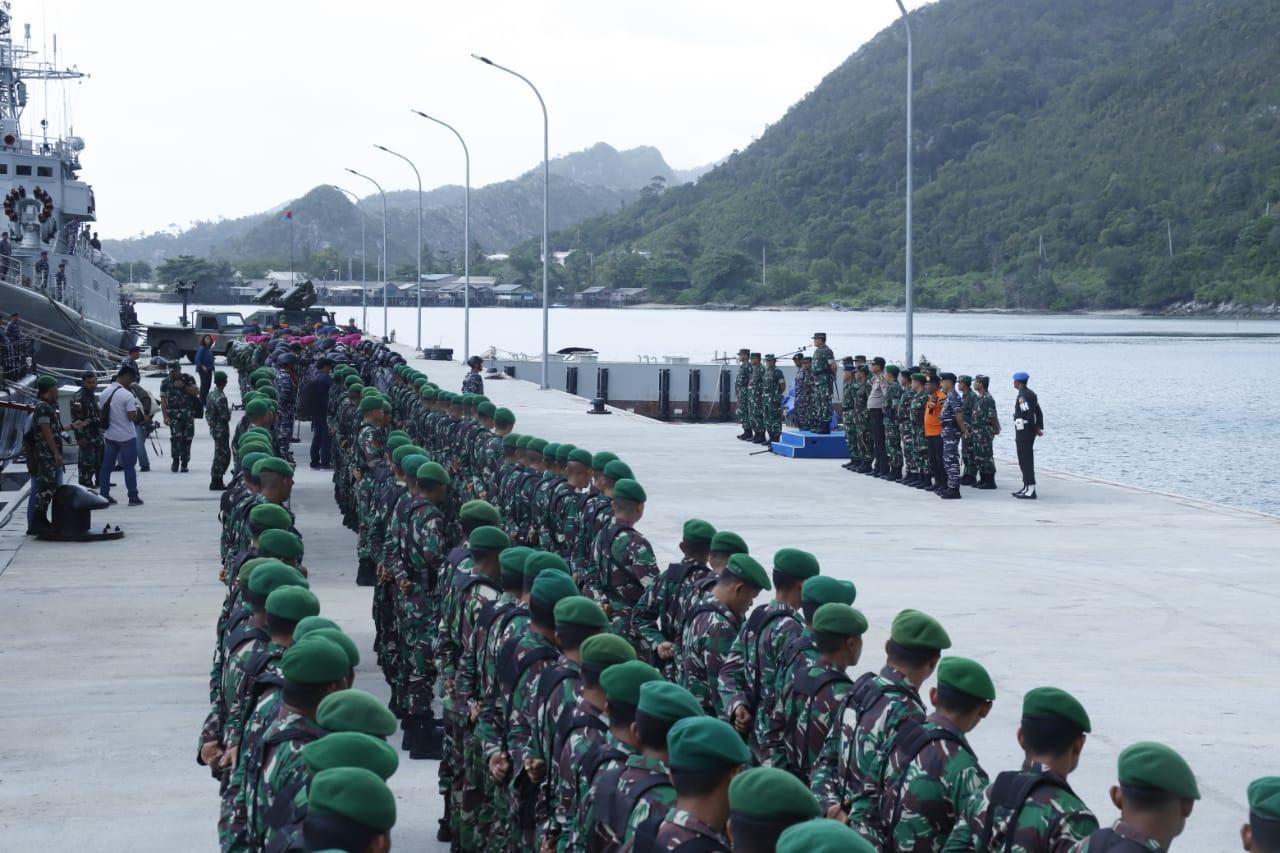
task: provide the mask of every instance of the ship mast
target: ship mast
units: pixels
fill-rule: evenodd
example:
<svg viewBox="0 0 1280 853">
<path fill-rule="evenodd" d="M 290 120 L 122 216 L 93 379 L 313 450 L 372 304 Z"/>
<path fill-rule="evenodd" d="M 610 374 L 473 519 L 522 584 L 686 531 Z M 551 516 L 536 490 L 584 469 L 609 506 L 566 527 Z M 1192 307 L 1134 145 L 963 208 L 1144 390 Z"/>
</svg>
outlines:
<svg viewBox="0 0 1280 853">
<path fill-rule="evenodd" d="M 9 0 L 0 0 L 0 129 L 4 130 L 4 145 L 12 146 L 17 140 L 21 115 L 27 103 L 27 89 L 25 80 L 67 81 L 85 78 L 87 74 L 75 68 L 59 68 L 49 61 L 40 60 L 28 63 L 24 62 L 37 54 L 35 50 L 13 44 L 11 5 Z"/>
</svg>

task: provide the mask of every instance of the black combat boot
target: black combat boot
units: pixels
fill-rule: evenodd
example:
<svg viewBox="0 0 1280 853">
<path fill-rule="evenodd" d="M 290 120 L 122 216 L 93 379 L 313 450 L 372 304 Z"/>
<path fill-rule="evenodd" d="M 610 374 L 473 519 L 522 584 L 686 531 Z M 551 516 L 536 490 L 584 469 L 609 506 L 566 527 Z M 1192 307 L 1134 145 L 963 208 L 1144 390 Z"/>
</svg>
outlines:
<svg viewBox="0 0 1280 853">
<path fill-rule="evenodd" d="M 356 581 L 358 586 L 373 586 L 376 582 L 376 566 L 371 558 L 366 557 L 360 559 L 358 569 Z"/>
<path fill-rule="evenodd" d="M 781 440 L 781 432 L 769 432 L 769 444 L 779 443 Z"/>
<path fill-rule="evenodd" d="M 410 751 L 416 741 L 418 726 L 416 719 L 404 719 L 402 722 L 402 728 L 403 734 L 400 748 L 404 751 Z"/>
<path fill-rule="evenodd" d="M 866 474 L 871 474 L 873 470 L 870 462 L 865 462 L 857 469 L 857 473 Z"/>
<path fill-rule="evenodd" d="M 885 477 L 886 480 L 893 482 L 902 480 L 902 471 L 901 466 L 894 466 L 889 469 Z"/>
<path fill-rule="evenodd" d="M 988 490 L 992 490 L 997 488 L 993 474 L 981 473 L 975 485 L 975 489 Z"/>
<path fill-rule="evenodd" d="M 444 815 L 438 820 L 439 828 L 436 836 L 438 841 L 444 843 L 449 843 L 452 841 L 451 816 L 451 804 L 449 796 L 444 798 Z"/>
<path fill-rule="evenodd" d="M 175 458 L 171 464 L 171 472 L 177 473 L 179 469 L 179 461 Z"/>
<path fill-rule="evenodd" d="M 933 485 L 930 478 L 926 475 L 922 475 L 914 487 L 921 490 L 933 490 Z"/>
<path fill-rule="evenodd" d="M 212 477 L 209 490 L 214 491 L 224 491 L 228 488 L 221 476 L 217 477 Z"/>
<path fill-rule="evenodd" d="M 959 481 L 960 485 L 965 486 L 974 486 L 978 482 L 975 476 L 971 471 L 966 471 Z"/>
<path fill-rule="evenodd" d="M 752 440 L 753 436 L 753 432 L 748 428 L 744 424 L 743 432 L 737 436 L 736 436 L 739 440 L 748 441 Z"/>
<path fill-rule="evenodd" d="M 414 760 L 438 760 L 442 758 L 443 736 L 442 729 L 437 721 L 431 716 L 417 720 L 409 751 L 410 758 Z"/>
<path fill-rule="evenodd" d="M 940 498 L 948 500 L 961 499 L 962 497 L 961 493 L 958 487 L 956 488 L 947 488 L 939 491 L 938 493 Z"/>
<path fill-rule="evenodd" d="M 754 433 L 753 443 L 758 444 L 767 444 L 768 442 L 764 431 L 758 431 Z"/>
</svg>

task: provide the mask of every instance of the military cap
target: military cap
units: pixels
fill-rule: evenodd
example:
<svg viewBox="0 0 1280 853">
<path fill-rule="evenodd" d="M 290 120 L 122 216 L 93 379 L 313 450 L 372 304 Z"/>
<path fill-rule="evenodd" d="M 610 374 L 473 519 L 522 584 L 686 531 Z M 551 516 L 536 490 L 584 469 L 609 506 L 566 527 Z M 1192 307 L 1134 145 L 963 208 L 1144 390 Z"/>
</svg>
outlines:
<svg viewBox="0 0 1280 853">
<path fill-rule="evenodd" d="M 611 462 L 618 459 L 617 455 L 607 451 L 603 451 L 593 454 L 592 458 L 591 467 L 593 470 L 603 472 L 605 467 Z"/>
<path fill-rule="evenodd" d="M 580 595 L 576 595 L 560 599 L 554 606 L 554 616 L 557 625 L 570 624 L 591 628 L 604 629 L 609 626 L 608 618 L 598 604 L 591 599 Z"/>
<path fill-rule="evenodd" d="M 819 575 L 808 579 L 803 583 L 801 597 L 802 603 L 809 603 L 821 605 L 829 603 L 842 603 L 850 606 L 856 598 L 856 587 L 852 582 L 841 580 L 828 576 Z"/>
<path fill-rule="evenodd" d="M 449 485 L 450 481 L 450 477 L 443 467 L 438 463 L 429 461 L 418 467 L 415 473 L 416 478 L 420 481 L 426 481 L 445 485 Z"/>
<path fill-rule="evenodd" d="M 237 583 L 246 589 L 248 589 L 252 573 L 257 566 L 268 563 L 279 564 L 281 561 L 266 557 L 259 557 L 246 560 L 240 567 L 236 579 Z"/>
<path fill-rule="evenodd" d="M 477 408 L 478 414 L 482 417 L 492 419 L 496 412 L 496 407 L 492 402 L 484 401 L 479 404 Z"/>
<path fill-rule="evenodd" d="M 278 400 L 278 392 L 276 388 L 269 384 L 264 384 L 262 388 L 259 389 L 259 393 L 266 397 L 271 401 L 274 402 Z"/>
<path fill-rule="evenodd" d="M 589 468 L 592 462 L 592 455 L 589 451 L 582 448 L 574 448 L 567 455 L 566 461 L 577 463 Z"/>
<path fill-rule="evenodd" d="M 483 525 L 472 530 L 468 539 L 468 543 L 472 549 L 487 549 L 500 551 L 511 546 L 511 540 L 509 535 L 499 527 L 488 525 Z"/>
<path fill-rule="evenodd" d="M 386 444 L 386 449 L 392 452 L 394 457 L 394 451 L 402 447 L 411 445 L 412 441 L 409 436 L 402 434 L 389 435 Z"/>
<path fill-rule="evenodd" d="M 411 436 L 405 431 L 401 429 L 393 429 L 388 432 L 388 437 L 399 436 L 405 438 L 411 438 Z"/>
<path fill-rule="evenodd" d="M 682 530 L 682 540 L 687 543 L 694 544 L 709 544 L 716 534 L 715 528 L 708 522 L 701 519 L 692 518 L 685 521 Z"/>
<path fill-rule="evenodd" d="M 843 371 L 852 372 L 856 369 L 856 365 L 851 357 L 847 357 L 842 360 L 841 365 Z"/>
<path fill-rule="evenodd" d="M 579 595 L 579 590 L 573 580 L 567 573 L 554 569 L 547 569 L 538 573 L 533 582 L 530 594 L 531 600 L 549 607 L 554 607 L 562 598 Z"/>
<path fill-rule="evenodd" d="M 513 449 L 517 449 L 521 436 L 515 433 L 509 433 L 503 437 L 502 442 L 504 450 Z"/>
<path fill-rule="evenodd" d="M 619 459 L 613 459 L 605 464 L 602 470 L 605 477 L 617 481 L 625 479 L 633 479 L 633 472 L 627 464 Z"/>
<path fill-rule="evenodd" d="M 359 407 L 360 414 L 366 414 L 375 411 L 381 411 L 383 400 L 375 394 L 364 398 Z"/>
<path fill-rule="evenodd" d="M 749 348 L 743 348 L 739 349 L 738 354 L 741 355 L 749 355 L 750 353 Z"/>
<path fill-rule="evenodd" d="M 739 535 L 730 531 L 721 530 L 716 532 L 712 538 L 710 548 L 711 552 L 734 554 L 749 554 L 749 549 L 744 539 Z"/>
<path fill-rule="evenodd" d="M 1260 777 L 1250 783 L 1247 789 L 1247 798 L 1251 815 L 1269 821 L 1280 821 L 1280 776 Z"/>
<path fill-rule="evenodd" d="M 292 527 L 293 521 L 287 510 L 277 504 L 269 502 L 255 505 L 249 514 L 250 524 L 263 530 L 276 529 L 286 530 Z"/>
<path fill-rule="evenodd" d="M 625 639 L 613 633 L 601 633 L 588 638 L 582 642 L 579 651 L 582 663 L 605 667 L 638 660 L 634 647 Z"/>
<path fill-rule="evenodd" d="M 253 378 L 253 383 L 256 389 L 260 389 L 272 385 L 274 381 L 274 374 L 260 375 Z M 169 369 L 172 370 L 176 368 L 180 370 L 180 365 L 177 361 L 169 363 Z"/>
<path fill-rule="evenodd" d="M 227 381 L 227 375 L 225 371 L 219 370 L 215 370 L 213 376 L 215 382 L 220 381 Z"/>
<path fill-rule="evenodd" d="M 283 459 L 273 456 L 257 461 L 254 467 L 254 472 L 255 476 L 260 476 L 265 473 L 277 474 L 286 477 L 293 477 L 295 468 Z"/>
<path fill-rule="evenodd" d="M 1063 690 L 1052 687 L 1040 687 L 1027 692 L 1024 697 L 1022 712 L 1023 718 L 1055 718 L 1071 723 L 1087 734 L 1091 730 L 1091 722 L 1083 706 L 1074 696 Z"/>
<path fill-rule="evenodd" d="M 958 375 L 958 382 L 968 384 L 972 384 L 973 378 L 968 375 Z"/>
<path fill-rule="evenodd" d="M 358 732 L 368 735 L 385 738 L 394 734 L 398 727 L 397 719 L 384 702 L 365 690 L 345 689 L 327 695 L 317 706 L 316 723 L 329 732 Z"/>
<path fill-rule="evenodd" d="M 274 371 L 270 368 L 264 366 L 254 369 L 250 374 L 250 378 L 255 381 L 264 378 L 270 378 L 274 377 Z"/>
<path fill-rule="evenodd" d="M 854 367 L 855 373 L 869 374 L 869 366 L 865 364 L 859 364 Z"/>
<path fill-rule="evenodd" d="M 761 352 L 751 352 L 749 355 L 750 358 L 757 359 L 761 358 Z"/>
<path fill-rule="evenodd" d="M 295 642 L 301 639 L 311 632 L 326 628 L 339 629 L 338 624 L 332 620 L 325 617 L 317 616 L 309 616 L 299 620 L 294 629 L 293 638 Z"/>
<path fill-rule="evenodd" d="M 875 848 L 857 832 L 841 822 L 822 817 L 790 826 L 780 834 L 775 846 L 775 853 L 875 853 Z"/>
<path fill-rule="evenodd" d="M 576 448 L 576 446 L 568 443 L 562 443 L 557 448 L 555 456 L 557 462 L 567 462 L 573 452 Z"/>
<path fill-rule="evenodd" d="M 768 353 L 764 355 L 764 359 L 766 362 L 771 361 L 776 361 L 776 355 L 772 353 Z"/>
<path fill-rule="evenodd" d="M 828 333 L 822 332 L 816 332 L 810 337 L 817 338 L 826 339 Z"/>
<path fill-rule="evenodd" d="M 496 409 L 493 416 L 496 425 L 502 427 L 513 426 L 516 421 L 515 414 L 509 409 L 504 407 Z"/>
<path fill-rule="evenodd" d="M 638 660 L 634 660 L 607 667 L 600 676 L 600 684 L 610 702 L 619 702 L 634 706 L 638 704 L 641 686 L 645 683 L 664 680 L 660 672 L 649 664 Z"/>
<path fill-rule="evenodd" d="M 265 458 L 273 454 L 272 448 L 268 444 L 258 437 L 255 436 L 244 442 L 238 448 L 238 455 L 242 463 L 242 467 L 246 468 L 252 474 L 252 465 L 256 463 L 261 458 Z M 245 462 L 249 455 L 255 453 L 259 455 L 259 459 L 254 459 L 252 463 Z"/>
<path fill-rule="evenodd" d="M 937 669 L 937 679 L 939 686 L 945 686 L 982 700 L 993 701 L 996 697 L 994 685 L 987 670 L 980 664 L 970 659 L 957 656 L 949 656 L 942 659 Z"/>
<path fill-rule="evenodd" d="M 306 617 L 319 615 L 320 609 L 320 601 L 309 589 L 296 586 L 284 586 L 276 589 L 268 595 L 265 606 L 267 614 L 283 619 L 296 622 Z"/>
<path fill-rule="evenodd" d="M 683 686 L 663 680 L 645 682 L 640 688 L 637 710 L 655 719 L 667 722 L 672 722 L 689 717 L 703 716 L 704 712 L 701 704 L 695 696 Z"/>
<path fill-rule="evenodd" d="M 245 406 L 245 413 L 250 417 L 260 417 L 267 414 L 270 410 L 266 400 L 259 397 L 249 401 Z"/>
<path fill-rule="evenodd" d="M 499 557 L 501 572 L 504 578 L 523 578 L 526 559 L 534 550 L 524 546 L 515 546 L 504 550 Z"/>
<path fill-rule="evenodd" d="M 388 439 L 387 446 L 392 449 L 391 455 L 394 463 L 398 466 L 401 464 L 402 460 L 411 455 L 421 455 L 425 456 L 426 452 L 421 448 L 413 444 L 408 440 L 401 437 L 396 437 L 398 444 L 393 448 L 391 447 L 392 439 Z"/>
<path fill-rule="evenodd" d="M 893 376 L 898 376 L 901 372 L 899 367 L 895 364 L 890 364 L 885 367 L 886 372 Z"/>
<path fill-rule="evenodd" d="M 331 628 L 321 628 L 308 632 L 308 636 L 321 637 L 331 641 L 338 645 L 346 655 L 350 669 L 355 669 L 360 661 L 359 651 L 354 641 L 336 626 Z"/>
<path fill-rule="evenodd" d="M 364 387 L 360 380 L 359 375 L 352 370 L 348 370 L 349 375 L 345 381 L 345 383 L 348 389 L 357 385 Z"/>
<path fill-rule="evenodd" d="M 1199 800 L 1201 796 L 1194 774 L 1185 760 L 1175 750 L 1161 743 L 1147 741 L 1136 743 L 1125 748 L 1118 757 L 1118 781 L 1121 786 L 1163 791 L 1185 800 Z"/>
<path fill-rule="evenodd" d="M 621 479 L 616 482 L 614 492 L 614 497 L 641 503 L 645 502 L 648 498 L 642 486 L 633 479 Z"/>
<path fill-rule="evenodd" d="M 338 767 L 320 771 L 312 779 L 308 794 L 308 806 L 310 811 L 344 818 L 379 833 L 386 833 L 394 826 L 396 818 L 396 804 L 394 795 L 384 781 L 374 772 L 364 768 Z"/>
<path fill-rule="evenodd" d="M 669 760 L 667 765 L 674 770 L 694 771 L 728 769 L 748 763 L 751 755 L 741 736 L 727 722 L 707 716 L 680 719 L 670 728 L 667 739 Z"/>
<path fill-rule="evenodd" d="M 748 769 L 734 777 L 729 786 L 728 793 L 730 813 L 771 822 L 784 822 L 809 820 L 819 816 L 820 808 L 817 800 L 808 787 L 792 774 L 776 767 L 757 767 Z"/>
<path fill-rule="evenodd" d="M 953 372 L 945 371 L 938 374 L 938 378 L 941 382 L 943 380 L 955 382 L 957 377 Z"/>
<path fill-rule="evenodd" d="M 284 559 L 300 559 L 304 554 L 304 548 L 301 538 L 296 534 L 288 530 L 278 529 L 271 529 L 263 532 L 258 536 L 259 549 L 264 555 Z"/>
<path fill-rule="evenodd" d="M 846 637 L 863 635 L 868 628 L 868 621 L 862 613 L 846 604 L 836 603 L 829 603 L 819 606 L 812 617 L 811 627 L 816 632 Z"/>
<path fill-rule="evenodd" d="M 1025 382 L 1029 381 L 1029 373 L 1024 371 L 1014 372 L 1013 377 L 1012 377 L 1014 381 L 1018 381 Z"/>
<path fill-rule="evenodd" d="M 807 354 L 802 356 L 801 357 L 801 362 L 812 362 L 812 356 Z"/>
<path fill-rule="evenodd" d="M 761 590 L 771 590 L 772 586 L 767 573 L 758 561 L 746 554 L 739 553 L 731 556 L 725 570 L 747 584 Z"/>
<path fill-rule="evenodd" d="M 544 459 L 554 461 L 560 445 L 555 442 L 548 442 L 543 447 L 541 452 Z"/>
<path fill-rule="evenodd" d="M 497 525 L 501 523 L 501 516 L 497 508 L 488 502 L 480 499 L 474 499 L 463 503 L 458 512 L 459 519 L 465 521 L 480 522 L 487 525 Z"/>
<path fill-rule="evenodd" d="M 951 644 L 950 638 L 939 622 L 932 617 L 920 611 L 912 609 L 905 609 L 898 614 L 893 621 L 891 629 L 891 638 L 895 643 L 908 649 L 919 650 L 937 651 L 950 648 Z"/>
<path fill-rule="evenodd" d="M 309 582 L 297 569 L 275 560 L 270 561 L 254 566 L 248 585 L 249 592 L 266 598 L 276 589 L 285 586 L 297 586 L 309 588 Z"/>
<path fill-rule="evenodd" d="M 531 550 L 524 563 L 524 575 L 534 577 L 548 569 L 556 569 L 566 574 L 570 572 L 568 564 L 560 555 L 545 551 Z"/>
<path fill-rule="evenodd" d="M 796 548 L 783 548 L 776 552 L 773 559 L 773 571 L 780 573 L 802 581 L 818 575 L 820 571 L 819 563 L 813 554 Z"/>
<path fill-rule="evenodd" d="M 914 381 L 924 382 L 926 378 L 924 373 L 917 372 L 913 372 L 911 375 L 911 379 Z"/>
<path fill-rule="evenodd" d="M 534 437 L 530 441 L 527 447 L 529 451 L 541 454 L 544 450 L 548 443 L 545 439 Z"/>
<path fill-rule="evenodd" d="M 424 385 L 420 390 L 420 397 L 423 399 L 428 401 L 437 399 L 438 395 L 438 390 L 428 385 Z"/>
<path fill-rule="evenodd" d="M 255 435 L 260 436 L 270 441 L 273 437 L 272 433 L 264 427 L 260 426 L 252 426 L 247 429 L 242 437 L 246 436 Z"/>
<path fill-rule="evenodd" d="M 301 749 L 301 757 L 312 775 L 332 768 L 345 767 L 358 767 L 371 771 L 384 780 L 390 777 L 398 767 L 398 752 L 383 740 L 360 732 L 335 732 L 308 743 Z"/>
<path fill-rule="evenodd" d="M 516 442 L 516 448 L 522 451 L 527 450 L 530 443 L 534 437 L 530 435 L 520 435 Z"/>
<path fill-rule="evenodd" d="M 336 643 L 320 635 L 321 632 L 314 632 L 303 640 L 295 643 L 285 651 L 281 659 L 281 674 L 286 681 L 298 684 L 316 685 L 333 683 L 344 679 L 348 676 L 350 669 L 348 654 Z"/>
</svg>

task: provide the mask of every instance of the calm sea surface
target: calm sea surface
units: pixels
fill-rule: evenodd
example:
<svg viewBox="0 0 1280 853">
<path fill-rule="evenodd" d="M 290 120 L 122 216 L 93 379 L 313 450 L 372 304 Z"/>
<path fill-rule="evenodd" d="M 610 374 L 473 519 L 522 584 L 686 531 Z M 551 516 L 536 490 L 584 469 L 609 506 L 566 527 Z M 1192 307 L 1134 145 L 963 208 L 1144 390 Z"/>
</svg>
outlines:
<svg viewBox="0 0 1280 853">
<path fill-rule="evenodd" d="M 1005 431 L 997 440 L 996 456 L 1013 458 L 1011 373 L 1027 370 L 1045 413 L 1047 435 L 1037 443 L 1037 462 L 1045 467 L 1280 515 L 1280 495 L 1275 464 L 1280 455 L 1280 396 L 1268 389 L 1280 371 L 1280 321 L 1034 315 L 916 314 L 915 353 L 954 373 L 989 374 Z M 903 314 L 817 311 L 745 312 L 646 309 L 594 310 L 551 309 L 550 350 L 569 346 L 594 347 L 605 360 L 633 360 L 640 356 L 678 355 L 700 360 L 742 348 L 784 354 L 807 344 L 813 331 L 826 331 L 835 355 L 881 355 L 891 362 L 903 359 Z M 541 311 L 487 308 L 471 310 L 471 352 L 541 353 Z M 451 347 L 462 358 L 462 309 L 432 308 L 423 310 L 423 344 Z M 402 344 L 416 342 L 417 312 L 409 308 L 391 308 L 388 325 Z M 142 304 L 138 312 L 143 322 L 173 322 L 179 306 Z M 375 335 L 383 330 L 383 309 L 370 306 L 367 325 Z M 1002 466 L 1001 486 L 1017 487 L 1016 467 Z M 338 307 L 338 320 L 360 316 L 360 308 Z M 232 308 L 249 314 L 250 305 Z"/>
</svg>

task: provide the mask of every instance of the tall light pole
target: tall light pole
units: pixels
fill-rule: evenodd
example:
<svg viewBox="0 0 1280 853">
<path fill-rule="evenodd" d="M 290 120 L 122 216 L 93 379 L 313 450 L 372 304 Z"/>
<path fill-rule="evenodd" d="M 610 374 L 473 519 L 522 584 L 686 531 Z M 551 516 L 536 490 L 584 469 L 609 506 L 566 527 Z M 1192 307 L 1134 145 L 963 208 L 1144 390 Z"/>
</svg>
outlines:
<svg viewBox="0 0 1280 853">
<path fill-rule="evenodd" d="M 409 164 L 415 175 L 418 186 L 418 228 L 417 277 L 417 350 L 421 353 L 422 347 L 422 199 L 422 184 L 420 174 L 413 162 L 403 155 L 376 143 L 374 147 L 398 158 Z"/>
<path fill-rule="evenodd" d="M 512 69 L 500 65 L 485 57 L 472 54 L 474 58 L 490 66 L 506 72 L 525 82 L 533 91 L 542 109 L 544 120 L 544 176 L 542 250 L 543 274 L 542 319 L 543 345 L 541 389 L 546 390 L 549 386 L 548 376 L 549 368 L 549 243 L 548 232 L 549 202 L 549 123 L 545 103 L 539 91 L 530 80 Z"/>
<path fill-rule="evenodd" d="M 347 172 L 367 180 L 375 186 L 381 195 L 383 213 L 382 222 L 381 268 L 382 272 L 381 288 L 383 293 L 384 321 L 383 338 L 389 337 L 387 282 L 387 242 L 386 238 L 387 218 L 387 212 L 385 192 L 379 183 L 370 177 L 347 167 Z"/>
<path fill-rule="evenodd" d="M 329 186 L 351 197 L 361 214 L 361 227 L 362 291 L 361 305 L 362 309 L 362 330 L 367 330 L 367 286 L 366 263 L 366 226 L 367 216 L 358 196 L 354 193 L 342 187 L 335 185 Z"/>
<path fill-rule="evenodd" d="M 905 281 L 905 353 L 907 365 L 911 365 L 913 361 L 913 262 L 912 205 L 913 185 L 912 162 L 913 118 L 913 54 L 912 39 L 909 17 L 902 0 L 896 0 L 907 35 L 907 105 L 906 128 L 906 202 Z"/>
<path fill-rule="evenodd" d="M 470 355 L 469 344 L 469 297 L 470 287 L 469 264 L 470 245 L 469 240 L 469 207 L 470 185 L 470 169 L 469 150 L 462 136 L 454 127 L 439 119 L 417 110 L 411 110 L 416 114 L 440 125 L 453 132 L 462 146 L 464 152 L 465 168 L 464 225 L 464 360 L 469 359 Z"/>
</svg>

